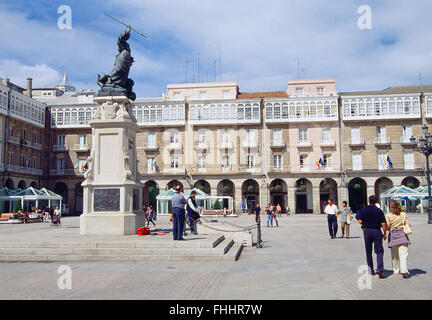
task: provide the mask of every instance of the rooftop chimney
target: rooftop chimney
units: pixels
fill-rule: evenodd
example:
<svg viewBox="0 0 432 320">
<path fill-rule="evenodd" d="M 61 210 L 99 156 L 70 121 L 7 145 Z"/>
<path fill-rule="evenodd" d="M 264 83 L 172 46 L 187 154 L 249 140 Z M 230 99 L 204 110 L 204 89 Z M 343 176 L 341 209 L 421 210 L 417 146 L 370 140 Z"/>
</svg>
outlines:
<svg viewBox="0 0 432 320">
<path fill-rule="evenodd" d="M 32 95 L 32 78 L 29 77 L 25 80 L 27 80 L 27 90 L 26 95 L 30 97 L 31 99 Z"/>
</svg>

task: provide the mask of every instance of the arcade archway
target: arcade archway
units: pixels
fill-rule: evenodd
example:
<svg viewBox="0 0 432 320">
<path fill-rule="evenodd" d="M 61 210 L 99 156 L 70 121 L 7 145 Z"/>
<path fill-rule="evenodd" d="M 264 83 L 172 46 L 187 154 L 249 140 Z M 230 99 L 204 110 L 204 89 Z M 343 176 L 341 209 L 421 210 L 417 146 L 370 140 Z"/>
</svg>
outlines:
<svg viewBox="0 0 432 320">
<path fill-rule="evenodd" d="M 365 206 L 367 205 L 367 184 L 364 179 L 358 178 L 353 178 L 349 183 L 348 187 L 349 199 L 349 205 L 354 213 L 361 209 Z"/>
<path fill-rule="evenodd" d="M 313 202 L 312 187 L 312 183 L 308 179 L 302 178 L 297 180 L 295 184 L 295 213 L 313 213 Z"/>
<path fill-rule="evenodd" d="M 287 184 L 281 179 L 274 179 L 270 184 L 270 202 L 275 205 L 280 205 L 282 209 L 283 212 L 287 211 L 285 210 L 287 203 Z"/>
</svg>

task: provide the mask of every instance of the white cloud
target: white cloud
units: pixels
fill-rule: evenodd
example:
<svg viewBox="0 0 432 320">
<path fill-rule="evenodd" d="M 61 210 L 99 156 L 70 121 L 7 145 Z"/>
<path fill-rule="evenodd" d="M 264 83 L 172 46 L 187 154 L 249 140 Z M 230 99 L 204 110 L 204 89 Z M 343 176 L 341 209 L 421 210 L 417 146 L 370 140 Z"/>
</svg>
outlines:
<svg viewBox="0 0 432 320">
<path fill-rule="evenodd" d="M 33 80 L 33 87 L 51 87 L 59 82 L 61 76 L 59 72 L 55 69 L 51 68 L 45 64 L 37 64 L 32 66 L 23 64 L 17 60 L 13 59 L 4 59 L 0 61 L 0 68 L 1 76 L 4 78 L 8 77 L 11 82 L 26 88 L 26 78 L 30 76 Z"/>
</svg>

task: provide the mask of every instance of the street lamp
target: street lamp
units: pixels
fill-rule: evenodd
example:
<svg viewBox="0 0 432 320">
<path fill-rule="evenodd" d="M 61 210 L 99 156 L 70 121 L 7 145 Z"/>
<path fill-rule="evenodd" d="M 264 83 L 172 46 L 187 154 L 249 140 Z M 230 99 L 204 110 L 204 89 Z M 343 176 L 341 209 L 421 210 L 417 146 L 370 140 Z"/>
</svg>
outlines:
<svg viewBox="0 0 432 320">
<path fill-rule="evenodd" d="M 419 138 L 418 144 L 416 139 L 413 135 L 410 139 L 410 142 L 414 149 L 415 150 L 421 152 L 425 156 L 426 160 L 426 177 L 428 188 L 428 207 L 427 211 L 428 217 L 428 224 L 432 224 L 432 204 L 431 187 L 430 170 L 429 161 L 429 157 L 432 153 L 432 134 L 428 132 L 428 128 L 426 125 L 422 126 L 423 137 Z"/>
</svg>

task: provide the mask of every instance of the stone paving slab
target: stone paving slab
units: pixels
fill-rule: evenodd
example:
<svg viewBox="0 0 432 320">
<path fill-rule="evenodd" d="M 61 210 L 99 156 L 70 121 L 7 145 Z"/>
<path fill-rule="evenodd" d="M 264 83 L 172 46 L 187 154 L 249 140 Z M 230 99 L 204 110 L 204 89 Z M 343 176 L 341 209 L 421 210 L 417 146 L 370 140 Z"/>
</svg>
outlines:
<svg viewBox="0 0 432 320">
<path fill-rule="evenodd" d="M 216 261 L 172 261 L 161 258 L 153 261 L 110 261 L 19 263 L 0 263 L 0 299 L 193 299 L 376 299 L 432 299 L 432 252 L 428 246 L 432 241 L 432 225 L 427 225 L 425 216 L 410 216 L 414 231 L 411 237 L 412 244 L 409 249 L 409 266 L 412 277 L 406 280 L 397 275 L 391 275 L 390 251 L 386 247 L 384 258 L 387 278 L 383 280 L 372 277 L 372 289 L 359 290 L 357 283 L 360 276 L 357 272 L 359 267 L 365 264 L 364 246 L 360 226 L 356 223 L 351 226 L 352 239 L 329 239 L 325 216 L 301 215 L 303 216 L 280 217 L 280 228 L 263 228 L 262 232 L 265 245 L 263 249 L 247 248 L 238 262 Z M 72 268 L 72 290 L 59 290 L 57 286 L 58 274 L 58 267 L 65 264 Z M 253 216 L 244 216 L 232 221 L 237 224 L 250 225 L 253 221 Z M 4 234 L 5 227 L 17 228 L 21 225 L 0 225 L 0 242 L 9 238 Z M 74 226 L 76 218 L 64 218 L 64 225 Z M 53 230 L 53 238 L 61 237 L 60 230 Z M 32 239 L 37 240 L 37 236 L 33 234 Z M 13 239 L 19 235 L 12 235 Z"/>
</svg>

